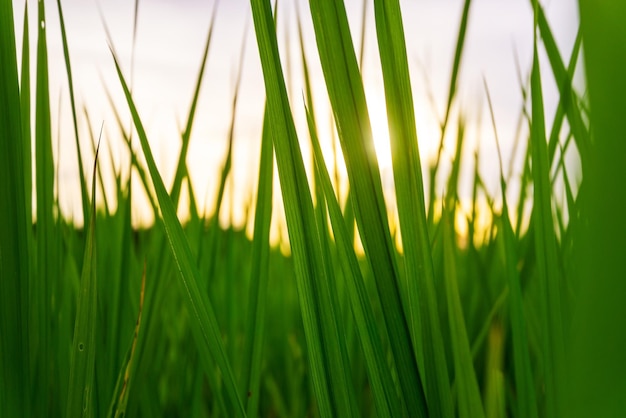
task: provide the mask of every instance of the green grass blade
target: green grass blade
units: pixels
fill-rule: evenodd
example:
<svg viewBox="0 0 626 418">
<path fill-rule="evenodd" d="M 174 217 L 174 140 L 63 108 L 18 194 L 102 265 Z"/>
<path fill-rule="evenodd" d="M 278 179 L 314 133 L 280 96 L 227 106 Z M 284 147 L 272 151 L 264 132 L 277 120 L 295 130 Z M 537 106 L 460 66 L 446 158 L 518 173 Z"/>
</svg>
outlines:
<svg viewBox="0 0 626 418">
<path fill-rule="evenodd" d="M 240 92 L 241 80 L 243 69 L 243 59 L 245 51 L 246 37 L 244 37 L 240 51 L 239 67 L 237 72 L 234 93 L 231 105 L 231 118 L 228 136 L 228 145 L 219 180 L 217 194 L 215 200 L 214 209 L 209 228 L 208 268 L 209 272 L 208 275 L 210 278 L 214 276 L 215 272 L 217 256 L 217 250 L 219 242 L 219 220 L 225 194 L 226 184 L 231 173 L 233 161 L 233 145 L 235 138 L 235 129 L 237 118 L 237 105 Z"/>
<path fill-rule="evenodd" d="M 125 416 L 128 402 L 130 389 L 134 374 L 135 355 L 140 328 L 143 309 L 143 304 L 145 291 L 146 271 L 146 266 L 144 263 L 144 271 L 142 277 L 139 305 L 139 311 L 134 330 L 131 346 L 122 368 L 119 373 L 117 382 L 115 387 L 107 416 L 116 418 Z"/>
<path fill-rule="evenodd" d="M 249 418 L 257 417 L 260 392 L 263 346 L 265 336 L 266 316 L 266 297 L 268 289 L 269 269 L 269 257 L 270 247 L 269 240 L 272 211 L 273 181 L 273 147 L 268 124 L 267 112 L 263 130 L 258 184 L 254 226 L 253 245 L 251 263 L 251 283 L 249 293 L 249 300 L 246 335 L 249 341 L 242 356 L 243 360 L 242 369 L 244 373 L 241 380 L 246 388 L 245 392 L 248 398 L 247 407 L 247 414 Z"/>
<path fill-rule="evenodd" d="M 55 366 L 52 360 L 53 336 L 49 330 L 52 319 L 52 298 L 53 288 L 58 277 L 59 271 L 56 235 L 56 223 L 54 219 L 55 204 L 54 191 L 55 174 L 53 156 L 48 71 L 47 31 L 44 2 L 38 2 L 38 27 L 35 116 L 35 146 L 37 215 L 36 228 L 37 264 L 36 285 L 33 283 L 34 305 L 38 311 L 37 317 L 38 339 L 36 344 L 38 367 L 38 375 L 42 377 L 36 381 L 36 393 L 41 402 L 36 406 L 43 409 L 35 414 L 44 414 L 43 406 L 52 401 L 50 394 L 52 370 Z"/>
<path fill-rule="evenodd" d="M 25 4 L 23 29 L 22 55 L 20 85 L 21 119 L 22 123 L 22 142 L 24 151 L 23 156 L 25 194 L 26 202 L 26 209 L 27 225 L 32 225 L 32 161 L 31 126 L 31 106 L 30 51 L 28 13 L 28 5 Z M 32 253 L 33 244 L 32 239 L 32 234 L 27 234 L 30 242 L 28 250 Z"/>
<path fill-rule="evenodd" d="M 97 321 L 97 295 L 96 240 L 95 236 L 96 222 L 96 170 L 98 155 L 96 151 L 93 168 L 91 189 L 92 193 L 92 199 L 85 248 L 78 298 L 71 354 L 68 391 L 66 407 L 66 418 L 83 417 L 94 417 L 95 409 L 93 399 L 95 383 L 96 335 Z"/>
<path fill-rule="evenodd" d="M 578 301 L 570 338 L 568 365 L 569 375 L 564 383 L 568 390 L 568 395 L 564 400 L 565 407 L 564 416 L 575 417 L 612 417 L 622 415 L 626 409 L 624 394 L 624 378 L 626 371 L 623 354 L 626 350 L 626 341 L 620 319 L 625 317 L 623 297 L 626 293 L 626 264 L 624 260 L 624 238 L 626 234 L 626 219 L 623 214 L 626 203 L 626 189 L 622 180 L 626 177 L 624 160 L 626 145 L 624 138 L 624 98 L 626 94 L 626 27 L 626 3 L 621 1 L 603 2 L 580 0 L 580 20 L 585 51 L 584 58 L 589 96 L 593 141 L 589 148 L 587 171 L 583 171 L 583 184 L 579 192 L 580 218 L 576 225 L 581 231 L 576 238 L 574 251 L 576 271 L 574 280 L 578 285 Z"/>
<path fill-rule="evenodd" d="M 226 391 L 235 415 L 239 417 L 245 417 L 245 412 L 234 376 L 221 340 L 221 333 L 211 304 L 206 293 L 200 291 L 198 283 L 200 282 L 199 273 L 180 222 L 176 216 L 176 210 L 166 190 L 153 158 L 146 134 L 126 82 L 123 76 L 117 59 L 113 53 L 117 73 L 126 98 L 148 167 L 160 208 L 169 245 L 178 267 L 184 291 L 192 319 L 191 325 L 202 360 L 207 372 L 212 372 L 207 361 L 210 356 L 214 359 L 223 375 Z"/>
<path fill-rule="evenodd" d="M 585 126 L 578 107 L 572 85 L 572 80 L 571 71 L 568 71 L 564 64 L 541 5 L 537 4 L 536 8 L 537 18 L 537 23 L 545 49 L 549 59 L 554 77 L 560 92 L 560 103 L 564 108 L 581 157 L 581 161 L 584 170 L 586 163 L 586 157 L 588 154 L 589 135 Z M 575 59 L 571 64 L 574 67 L 577 61 Z M 530 0 L 533 4 L 535 0 Z"/>
<path fill-rule="evenodd" d="M 197 78 L 184 132 L 182 135 L 182 145 L 172 188 L 170 194 L 176 207 L 178 206 L 182 182 L 184 177 L 188 175 L 187 171 L 186 158 L 188 151 L 193 124 L 195 117 L 200 90 L 204 76 L 207 61 L 211 43 L 219 1 L 216 1 L 213 6 L 212 17 L 209 26 L 207 38 L 205 44 L 202 58 L 200 68 L 198 72 Z"/>
<path fill-rule="evenodd" d="M 353 240 L 345 224 L 342 212 L 333 190 L 330 177 L 325 164 L 319 141 L 315 132 L 312 112 L 307 113 L 318 178 L 326 200 L 333 231 L 345 277 L 352 310 L 360 339 L 364 351 L 366 364 L 379 417 L 395 417 L 402 416 L 402 410 L 397 395 L 394 390 L 395 385 L 390 372 L 369 298 L 364 283 L 357 257 L 354 251 Z M 421 390 L 421 397 L 422 411 L 416 411 L 417 416 L 427 416 L 425 398 Z"/>
<path fill-rule="evenodd" d="M 302 26 L 298 20 L 298 28 L 305 86 L 307 122 L 313 151 L 318 208 L 327 206 L 339 258 L 344 272 L 351 309 L 364 353 L 367 371 L 369 377 L 378 416 L 398 417 L 404 414 L 403 405 L 399 400 L 381 341 L 374 314 L 354 248 L 354 233 L 347 228 L 343 214 L 333 188 L 331 179 L 325 163 L 318 137 L 314 113 L 313 97 L 309 73 L 309 68 L 305 54 Z M 320 220 L 320 229 L 327 229 L 325 211 Z M 424 415 L 427 408 L 422 388 L 419 392 L 424 410 Z M 362 25 L 365 25 L 366 5 L 364 4 Z M 365 40 L 361 38 L 362 49 Z M 362 36 L 366 34 L 363 29 Z"/>
<path fill-rule="evenodd" d="M 510 221 L 508 206 L 506 196 L 507 189 L 504 177 L 502 158 L 496 129 L 494 112 L 489 92 L 485 80 L 485 88 L 497 147 L 500 166 L 500 179 L 502 198 L 502 212 L 500 223 L 502 230 L 502 240 L 504 248 L 504 256 L 505 272 L 508 280 L 509 298 L 509 312 L 511 324 L 514 374 L 515 378 L 517 417 L 539 418 L 537 403 L 527 335 L 523 298 L 519 274 L 517 267 L 519 258 L 516 249 L 516 240 Z"/>
<path fill-rule="evenodd" d="M 458 414 L 459 418 L 479 418 L 485 416 L 482 403 L 476 374 L 474 370 L 471 352 L 465 322 L 458 286 L 457 266 L 459 265 L 457 258 L 455 244 L 455 233 L 453 228 L 454 210 L 445 207 L 443 216 L 444 275 L 447 301 L 448 305 L 448 319 L 450 326 L 452 350 L 454 361 L 456 381 Z"/>
<path fill-rule="evenodd" d="M 317 228 L 311 196 L 288 99 L 280 61 L 274 24 L 269 1 L 253 0 L 251 2 L 258 46 L 264 75 L 271 131 L 273 138 L 291 248 L 294 260 L 298 292 L 307 345 L 313 387 L 320 416 L 357 416 L 353 406 L 352 386 L 347 379 L 347 364 L 342 351 L 339 339 L 344 337 L 338 334 L 336 308 L 331 302 L 330 287 L 323 258 L 320 238 Z"/>
<path fill-rule="evenodd" d="M 533 225 L 535 237 L 535 252 L 540 290 L 540 302 L 542 323 L 543 355 L 543 377 L 545 382 L 546 410 L 548 416 L 560 416 L 558 407 L 561 388 L 558 383 L 558 379 L 561 375 L 564 358 L 564 335 L 561 305 L 562 278 L 558 262 L 556 237 L 554 230 L 555 226 L 552 216 L 552 189 L 549 176 L 550 168 L 548 161 L 544 116 L 544 109 L 537 41 L 535 37 L 531 83 L 532 115 L 531 137 L 532 159 L 532 170 L 534 189 L 533 216 Z"/>
<path fill-rule="evenodd" d="M 365 252 L 372 267 L 381 302 L 402 389 L 406 391 L 405 398 L 410 403 L 409 412 L 416 413 L 423 408 L 419 401 L 420 380 L 407 319 L 403 312 L 395 250 L 391 238 L 379 171 L 374 148 L 362 81 L 360 77 L 343 2 L 330 2 L 313 0 L 310 4 L 318 49 L 327 88 L 338 130 L 348 173 L 354 211 Z"/>
<path fill-rule="evenodd" d="M 31 232 L 31 226 L 28 222 L 26 203 L 30 191 L 25 183 L 25 141 L 29 141 L 29 137 L 23 137 L 23 126 L 29 119 L 28 115 L 21 115 L 16 44 L 14 28 L 12 1 L 0 1 L 0 99 L 0 325 L 2 329 L 0 337 L 0 403 L 4 414 L 8 416 L 30 416 L 30 387 L 28 295 L 29 291 L 30 257 L 27 237 Z M 28 36 L 27 28 L 24 37 Z"/>
<path fill-rule="evenodd" d="M 444 119 L 441 125 L 441 129 L 440 142 L 435 163 L 430 169 L 429 186 L 429 207 L 428 211 L 429 223 L 432 227 L 434 220 L 434 207 L 436 200 L 435 182 L 440 163 L 443 147 L 445 135 L 449 121 L 453 102 L 455 98 L 457 85 L 457 81 L 460 69 L 462 54 L 465 44 L 465 40 L 469 15 L 471 0 L 465 0 L 455 49 L 454 58 L 451 74 L 448 97 Z"/>
<path fill-rule="evenodd" d="M 148 199 L 153 212 L 153 216 L 156 218 L 159 212 L 156 201 L 148 180 L 148 176 L 143 166 L 139 163 L 139 159 L 137 158 L 137 154 L 133 148 L 130 135 L 126 133 L 125 127 L 118 110 L 115 106 L 111 95 L 105 87 L 105 91 L 115 117 L 116 123 L 119 129 L 120 134 L 128 148 L 131 159 L 131 168 L 134 167 L 139 175 L 144 192 Z"/>
<path fill-rule="evenodd" d="M 560 133 L 566 114 L 566 110 L 569 105 L 568 102 L 575 98 L 572 92 L 567 90 L 567 87 L 571 88 L 571 80 L 573 79 L 581 49 L 582 43 L 582 35 L 579 30 L 573 49 L 567 71 L 567 81 L 566 86 L 562 90 L 557 110 L 554 119 L 548 142 L 549 161 L 552 162 L 556 151 Z M 577 109 L 573 109 L 569 112 L 577 112 Z"/>
<path fill-rule="evenodd" d="M 393 164 L 394 179 L 404 254 L 409 305 L 413 335 L 426 386 L 426 393 L 430 410 L 435 416 L 452 417 L 453 412 L 448 373 L 442 336 L 440 331 L 432 257 L 427 224 L 421 163 L 419 156 L 414 109 L 400 5 L 397 0 L 385 1 L 376 0 L 374 4 L 379 49 L 383 73 Z M 462 30 L 464 34 L 470 1 L 466 1 Z M 455 57 L 455 71 L 453 75 L 455 81 L 460 57 L 460 46 Z M 459 158 L 455 162 L 457 174 Z"/>
<path fill-rule="evenodd" d="M 89 212 L 89 198 L 87 192 L 87 185 L 84 172 L 84 168 L 82 155 L 79 137 L 76 107 L 71 63 L 70 61 L 66 30 L 61 3 L 61 0 L 57 0 L 57 5 L 59 16 L 61 34 L 67 79 L 68 83 L 74 134 L 76 148 L 79 176 L 80 183 L 83 214 L 83 218 L 85 223 Z"/>
</svg>

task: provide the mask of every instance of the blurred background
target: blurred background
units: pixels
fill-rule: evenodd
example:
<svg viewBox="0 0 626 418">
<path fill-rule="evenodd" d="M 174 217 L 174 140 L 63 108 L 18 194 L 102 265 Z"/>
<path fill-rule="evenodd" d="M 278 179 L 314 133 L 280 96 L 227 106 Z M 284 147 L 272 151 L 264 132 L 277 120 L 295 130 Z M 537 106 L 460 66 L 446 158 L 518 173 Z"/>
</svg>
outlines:
<svg viewBox="0 0 626 418">
<path fill-rule="evenodd" d="M 187 162 L 200 208 L 210 214 L 228 144 L 228 130 L 235 116 L 233 172 L 227 183 L 221 222 L 243 226 L 246 208 L 253 197 L 258 166 L 264 101 L 264 87 L 248 0 L 227 0 L 215 5 L 213 0 L 140 0 L 134 33 L 135 3 L 127 0 L 66 0 L 62 1 L 79 114 L 89 113 L 90 127 L 83 116 L 78 118 L 81 142 L 97 134 L 103 124 L 103 149 L 112 156 L 114 166 L 128 178 L 128 151 L 121 137 L 112 108 L 131 124 L 109 50 L 105 26 L 109 28 L 112 44 L 122 59 L 122 70 L 132 81 L 133 94 L 166 185 L 172 183 L 184 129 L 213 12 L 217 14 Z M 461 115 L 466 125 L 464 152 L 473 154 L 480 147 L 480 168 L 487 187 L 498 191 L 496 150 L 483 81 L 484 76 L 490 92 L 506 167 L 513 174 L 508 190 L 515 197 L 522 158 L 513 158 L 516 135 L 527 135 L 526 122 L 519 123 L 524 101 L 522 92 L 527 84 L 532 58 L 532 9 L 530 0 L 474 0 L 470 13 L 456 100 L 444 143 L 441 175 L 454 155 L 456 122 Z M 456 40 L 463 6 L 462 0 L 401 0 L 414 94 L 418 140 L 425 171 L 437 152 L 441 135 L 440 125 L 444 117 Z M 293 111 L 301 138 L 307 135 L 302 95 L 303 87 L 298 21 L 302 23 L 306 55 L 310 67 L 322 145 L 332 167 L 334 134 L 307 1 L 278 1 L 278 34 Z M 47 1 L 46 27 L 50 67 L 50 89 L 56 161 L 59 168 L 59 203 L 64 215 L 82 224 L 78 167 L 56 2 Z M 357 54 L 363 41 L 362 70 L 376 147 L 386 192 L 394 193 L 383 89 L 371 4 L 360 0 L 345 0 Z M 578 6 L 575 0 L 551 0 L 543 4 L 560 50 L 570 54 L 578 25 Z M 547 60 L 541 49 L 547 121 L 551 119 L 559 97 Z M 135 225 L 150 224 L 152 216 L 145 197 L 136 192 L 133 219 Z M 15 22 L 22 22 L 27 2 L 31 28 L 37 25 L 36 2 L 14 1 Z M 238 102 L 234 116 L 230 104 L 235 93 L 237 74 L 241 67 L 242 77 Z M 94 158 L 88 142 L 82 145 L 85 161 Z M 36 32 L 31 29 L 31 51 L 35 50 Z M 307 160 L 309 140 L 300 140 Z M 460 183 L 461 200 L 471 192 Z M 346 176 L 341 162 L 337 168 L 338 179 Z M 16 24 L 19 49 L 23 25 Z M 577 155 L 568 155 L 569 164 L 577 166 Z M 276 216 L 282 218 L 282 206 L 275 204 Z M 578 71 L 575 83 L 582 85 L 583 74 Z M 366 32 L 361 31 L 365 3 Z M 104 186 L 113 199 L 113 183 Z M 464 165 L 461 172 L 472 172 L 475 168 Z M 110 171 L 110 164 L 103 163 L 104 172 Z M 186 208 L 184 190 L 181 207 Z"/>
</svg>

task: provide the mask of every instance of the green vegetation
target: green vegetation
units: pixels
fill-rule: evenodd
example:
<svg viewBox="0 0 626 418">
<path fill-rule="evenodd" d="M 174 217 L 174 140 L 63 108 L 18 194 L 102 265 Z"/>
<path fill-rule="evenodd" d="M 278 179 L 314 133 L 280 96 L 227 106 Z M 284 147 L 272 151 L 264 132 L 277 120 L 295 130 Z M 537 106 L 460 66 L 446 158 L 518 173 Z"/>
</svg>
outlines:
<svg viewBox="0 0 626 418">
<path fill-rule="evenodd" d="M 462 165 L 470 164 L 463 149 L 465 119 L 452 117 L 472 1 L 464 0 L 440 138 L 456 127 L 456 152 L 450 171 L 441 175 L 442 146 L 434 162 L 421 161 L 400 1 L 372 1 L 390 132 L 397 217 L 384 194 L 359 65 L 343 1 L 309 0 L 320 61 L 341 149 L 349 190 L 344 201 L 322 155 L 308 62 L 300 29 L 301 60 L 306 89 L 303 97 L 288 97 L 270 0 L 250 0 L 266 92 L 265 122 L 259 141 L 259 171 L 251 216 L 252 237 L 236 227 L 221 228 L 218 219 L 231 170 L 239 81 L 232 104 L 231 128 L 213 215 L 203 215 L 198 208 L 186 159 L 212 38 L 212 20 L 181 141 L 181 149 L 172 187 L 166 187 L 155 162 L 143 122 L 109 34 L 111 52 L 127 108 L 114 108 L 118 130 L 131 155 L 129 170 L 145 190 L 135 191 L 120 170 L 114 171 L 115 197 L 103 193 L 102 157 L 88 164 L 81 157 L 85 143 L 99 153 L 95 138 L 80 138 L 70 56 L 61 0 L 57 0 L 71 104 L 84 228 L 67 219 L 60 212 L 50 105 L 44 1 L 38 1 L 37 49 L 24 37 L 19 58 L 12 0 L 0 0 L 0 406 L 2 416 L 133 417 L 183 416 L 294 417 L 614 417 L 626 414 L 626 330 L 624 326 L 626 207 L 626 140 L 622 131 L 626 89 L 626 4 L 580 0 L 581 29 L 572 51 L 559 51 L 540 3 L 533 1 L 535 40 L 529 86 L 520 86 L 529 99 L 522 111 L 528 134 L 519 146 L 525 164 L 516 201 L 510 201 L 511 177 L 503 172 L 496 122 L 486 79 L 485 90 L 494 130 L 500 163 L 500 193 L 493 197 L 485 187 L 476 154 L 470 215 L 461 212 L 458 187 Z M 281 190 L 290 250 L 289 256 L 269 244 L 273 194 Z M 149 228 L 134 228 L 130 222 L 133 195 L 146 192 L 156 220 Z M 561 97 L 552 121 L 545 117 L 542 84 L 555 82 Z M 582 45 L 588 96 L 572 88 Z M 306 107 L 308 137 L 297 136 L 292 106 Z M 189 190 L 188 220 L 177 218 L 182 188 Z M 314 170 L 308 177 L 301 144 L 311 143 Z M 565 152 L 576 152 L 582 164 L 576 169 L 565 164 Z M 547 55 L 550 68 L 540 68 L 539 54 Z M 31 50 L 35 52 L 36 72 L 30 75 Z M 23 34 L 30 33 L 26 8 Z M 486 214 L 491 223 L 483 227 L 478 220 Z M 122 119 L 130 113 L 133 130 Z M 281 189 L 272 180 L 277 168 Z M 363 251 L 354 246 L 358 234 Z"/>
</svg>

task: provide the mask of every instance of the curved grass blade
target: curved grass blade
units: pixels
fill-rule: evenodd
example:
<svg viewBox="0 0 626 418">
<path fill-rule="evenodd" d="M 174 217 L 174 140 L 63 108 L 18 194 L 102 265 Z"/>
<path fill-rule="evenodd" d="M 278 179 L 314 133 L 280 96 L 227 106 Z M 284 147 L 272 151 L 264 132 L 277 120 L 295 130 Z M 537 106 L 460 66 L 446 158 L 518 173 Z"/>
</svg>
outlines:
<svg viewBox="0 0 626 418">
<path fill-rule="evenodd" d="M 176 210 L 166 190 L 153 158 L 146 134 L 126 82 L 123 76 L 115 53 L 112 51 L 117 73 L 126 98 L 148 167 L 160 208 L 169 245 L 177 265 L 192 319 L 191 326 L 203 364 L 207 369 L 207 373 L 213 373 L 208 364 L 208 358 L 212 357 L 218 365 L 224 379 L 226 393 L 231 403 L 235 416 L 244 417 L 245 413 L 242 401 L 238 394 L 238 388 L 221 339 L 221 333 L 211 304 L 206 293 L 200 291 L 198 284 L 200 282 L 199 273 L 180 222 L 176 216 Z"/>
<path fill-rule="evenodd" d="M 96 170 L 98 159 L 98 150 L 94 159 L 92 179 L 92 198 L 79 291 L 71 354 L 68 393 L 66 408 L 66 418 L 83 417 L 91 417 L 94 413 L 93 397 L 95 380 L 95 372 L 97 297 L 96 256 L 96 241 L 95 237 L 96 219 Z"/>
</svg>

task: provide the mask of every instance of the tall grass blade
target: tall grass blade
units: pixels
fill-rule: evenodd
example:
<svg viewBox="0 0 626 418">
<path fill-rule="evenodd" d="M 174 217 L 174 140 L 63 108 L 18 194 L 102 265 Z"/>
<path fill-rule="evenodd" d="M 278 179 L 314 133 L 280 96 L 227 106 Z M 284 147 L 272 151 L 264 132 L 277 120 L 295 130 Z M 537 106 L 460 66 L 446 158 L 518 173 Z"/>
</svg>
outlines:
<svg viewBox="0 0 626 418">
<path fill-rule="evenodd" d="M 563 370 L 564 352 L 564 335 L 561 302 L 562 277 L 558 262 L 556 235 L 554 231 L 555 225 L 552 218 L 552 189 L 549 176 L 550 168 L 548 161 L 544 116 L 544 108 L 538 52 L 536 25 L 531 80 L 532 117 L 531 134 L 532 162 L 532 172 L 534 188 L 533 215 L 533 226 L 535 237 L 535 252 L 540 290 L 540 303 L 542 327 L 543 353 L 543 376 L 545 383 L 546 410 L 548 416 L 560 416 L 558 407 L 561 388 L 559 387 L 558 380 Z M 537 2 L 535 2 L 535 20 L 538 16 Z"/>
<path fill-rule="evenodd" d="M 271 130 L 273 138 L 291 248 L 294 259 L 299 301 L 303 319 L 312 380 L 316 401 L 321 416 L 356 416 L 353 389 L 348 378 L 348 365 L 340 339 L 344 337 L 338 333 L 338 307 L 331 304 L 330 285 L 323 259 L 320 237 L 316 223 L 312 200 L 285 86 L 270 3 L 262 0 L 251 0 L 255 28 L 264 76 Z"/>
<path fill-rule="evenodd" d="M 36 225 L 37 263 L 36 285 L 33 282 L 34 306 L 38 310 L 37 317 L 38 339 L 34 348 L 37 352 L 37 375 L 42 377 L 36 381 L 36 395 L 41 402 L 36 404 L 41 409 L 51 401 L 51 379 L 55 365 L 52 358 L 53 336 L 50 331 L 50 325 L 52 321 L 52 295 L 59 271 L 56 235 L 56 223 L 54 219 L 54 186 L 55 174 L 52 145 L 47 46 L 47 32 L 44 2 L 38 2 L 38 27 L 36 85 L 35 120 L 35 144 L 37 216 Z M 36 414 L 46 414 L 45 410 L 41 410 Z"/>
<path fill-rule="evenodd" d="M 364 249 L 373 270 L 393 353 L 405 399 L 411 414 L 424 410 L 419 395 L 422 385 L 411 339 L 409 325 L 403 311 L 398 271 L 395 258 L 396 254 L 390 234 L 378 165 L 375 153 L 363 86 L 357 64 L 343 1 L 331 2 L 311 0 L 310 5 L 319 53 L 327 89 L 335 118 L 348 174 L 354 211 Z"/>
<path fill-rule="evenodd" d="M 141 323 L 145 290 L 146 272 L 146 266 L 144 263 L 144 271 L 142 277 L 139 305 L 139 310 L 131 345 L 128 355 L 123 367 L 120 371 L 109 409 L 107 416 L 116 418 L 125 416 L 126 412 L 133 375 L 134 370 L 136 369 L 134 360 Z"/>
<path fill-rule="evenodd" d="M 344 222 L 343 214 L 335 196 L 314 126 L 312 111 L 307 113 L 317 172 L 327 205 L 337 247 L 346 280 L 351 309 L 354 316 L 359 337 L 364 351 L 366 364 L 379 417 L 395 417 L 403 415 L 389 368 L 386 361 L 386 356 L 381 341 L 374 315 L 354 249 L 353 240 Z M 426 416 L 426 402 L 422 391 L 422 399 L 423 411 L 417 411 L 418 416 Z"/>
<path fill-rule="evenodd" d="M 29 137 L 23 137 L 24 118 L 29 121 L 29 115 L 21 115 L 19 82 L 12 1 L 0 1 L 0 93 L 0 325 L 2 329 L 0 336 L 0 402 L 4 414 L 12 416 L 30 416 L 30 388 L 28 295 L 29 291 L 30 257 L 27 237 L 32 233 L 27 214 L 31 209 L 26 207 L 27 199 L 26 194 L 30 194 L 30 189 L 26 188 L 24 152 L 26 148 L 25 141 L 30 141 Z M 28 37 L 26 22 L 24 37 Z"/>
<path fill-rule="evenodd" d="M 444 117 L 441 126 L 441 131 L 440 142 L 435 163 L 430 169 L 429 186 L 429 206 L 428 213 L 429 225 L 433 226 L 434 218 L 434 207 L 436 200 L 436 194 L 435 183 L 443 149 L 445 135 L 450 118 L 452 106 L 455 98 L 457 86 L 457 81 L 460 69 L 462 54 L 465 44 L 465 40 L 469 15 L 471 0 L 465 0 L 456 44 L 450 80 L 448 97 Z"/>
<path fill-rule="evenodd" d="M 195 117 L 200 90 L 204 76 L 207 61 L 211 43 L 219 1 L 215 1 L 213 8 L 211 20 L 209 24 L 208 34 L 205 44 L 200 67 L 197 77 L 192 100 L 190 107 L 184 132 L 182 134 L 182 145 L 172 187 L 170 194 L 176 208 L 178 206 L 182 182 L 185 176 L 188 176 L 186 161 L 193 124 Z"/>
<path fill-rule="evenodd" d="M 564 64 L 542 7 L 537 3 L 536 7 L 537 19 L 537 25 L 547 53 L 555 80 L 560 92 L 560 103 L 564 109 L 577 145 L 581 159 L 581 162 L 584 170 L 586 163 L 586 157 L 588 154 L 589 134 L 583 122 L 575 97 L 575 93 L 572 86 L 572 72 L 567 69 Z M 572 58 L 570 66 L 574 67 L 577 61 Z M 573 51 L 576 52 L 576 43 Z M 577 56 L 574 52 L 572 57 Z M 530 0 L 533 4 L 535 0 Z"/>
<path fill-rule="evenodd" d="M 455 246 L 455 234 L 453 228 L 455 210 L 445 207 L 443 217 L 444 274 L 446 295 L 448 306 L 448 319 L 450 326 L 452 350 L 454 361 L 454 369 L 456 378 L 457 400 L 458 414 L 459 418 L 478 418 L 485 417 L 476 374 L 474 369 L 461 301 L 459 293 L 457 270 L 458 264 Z"/>
<path fill-rule="evenodd" d="M 85 225 L 89 209 L 89 200 L 87 192 L 87 186 L 84 172 L 84 168 L 82 155 L 79 137 L 77 117 L 72 70 L 69 53 L 65 23 L 61 4 L 61 0 L 57 0 L 57 6 L 59 17 L 64 58 L 69 91 L 69 95 L 71 107 L 74 135 L 76 148 L 79 176 L 80 183 L 83 214 L 83 218 Z"/>
<path fill-rule="evenodd" d="M 212 373 L 213 369 L 209 365 L 208 358 L 212 357 L 217 364 L 223 376 L 226 393 L 230 401 L 235 416 L 241 417 L 245 416 L 245 412 L 231 367 L 228 361 L 221 339 L 221 333 L 211 304 L 206 293 L 200 291 L 198 283 L 200 282 L 199 273 L 180 222 L 176 216 L 176 210 L 166 190 L 153 158 L 146 134 L 115 54 L 113 51 L 114 60 L 119 80 L 124 92 L 141 145 L 159 204 L 170 249 L 177 264 L 185 295 L 192 319 L 191 325 L 202 362 L 207 373 Z"/>
<path fill-rule="evenodd" d="M 589 147 L 588 164 L 583 174 L 583 182 L 578 198 L 581 206 L 580 220 L 575 227 L 580 230 L 574 243 L 574 255 L 576 262 L 575 281 L 579 295 L 569 343 L 568 375 L 562 382 L 568 389 L 563 416 L 578 418 L 587 416 L 610 417 L 622 415 L 626 409 L 626 403 L 623 394 L 626 371 L 623 354 L 626 350 L 626 337 L 619 322 L 625 315 L 623 297 L 626 292 L 626 265 L 624 261 L 624 238 L 626 234 L 626 218 L 622 215 L 626 203 L 626 189 L 622 180 L 626 177 L 624 160 L 626 145 L 624 138 L 624 99 L 626 95 L 626 27 L 626 2 L 601 2 L 579 0 L 582 35 L 585 50 L 584 59 L 588 85 L 590 113 L 593 140 Z"/>
<path fill-rule="evenodd" d="M 96 169 L 98 161 L 98 153 L 96 152 L 93 168 L 91 189 L 92 197 L 82 270 L 79 290 L 71 353 L 69 376 L 68 396 L 66 406 L 66 418 L 81 417 L 94 417 L 95 409 L 94 402 L 96 345 L 97 311 L 97 290 L 96 237 Z"/>
<path fill-rule="evenodd" d="M 501 152 L 495 122 L 495 118 L 491 100 L 486 81 L 484 80 L 485 89 L 495 136 L 500 166 L 500 181 L 502 197 L 502 211 L 500 223 L 502 230 L 502 240 L 504 248 L 504 261 L 509 293 L 509 312 L 511 324 L 514 372 L 517 397 L 517 417 L 539 418 L 538 413 L 533 373 L 529 350 L 522 292 L 517 264 L 519 259 L 516 249 L 516 239 L 510 221 L 508 206 L 506 196 L 507 187 L 505 182 Z"/>
<path fill-rule="evenodd" d="M 427 224 L 422 173 L 415 122 L 415 116 L 400 6 L 398 0 L 384 1 L 376 0 L 374 4 L 379 50 L 383 73 L 392 155 L 394 179 L 404 254 L 411 325 L 419 362 L 424 378 L 429 408 L 432 414 L 443 417 L 452 417 L 453 413 L 448 373 L 442 336 L 440 331 L 432 256 Z M 464 31 L 469 4 L 467 0 L 462 29 Z M 455 58 L 460 59 L 459 49 Z M 454 70 L 458 70 L 457 62 Z"/>
<path fill-rule="evenodd" d="M 266 317 L 266 297 L 268 289 L 269 272 L 270 232 L 272 209 L 273 185 L 273 171 L 274 163 L 272 138 L 270 134 L 268 114 L 266 110 L 263 130 L 258 184 L 254 226 L 253 245 L 251 260 L 251 280 L 250 285 L 248 314 L 246 322 L 246 336 L 249 340 L 242 355 L 243 361 L 242 369 L 243 373 L 241 381 L 245 386 L 248 399 L 246 411 L 249 418 L 257 417 L 260 397 L 263 345 L 265 337 Z"/>
</svg>

